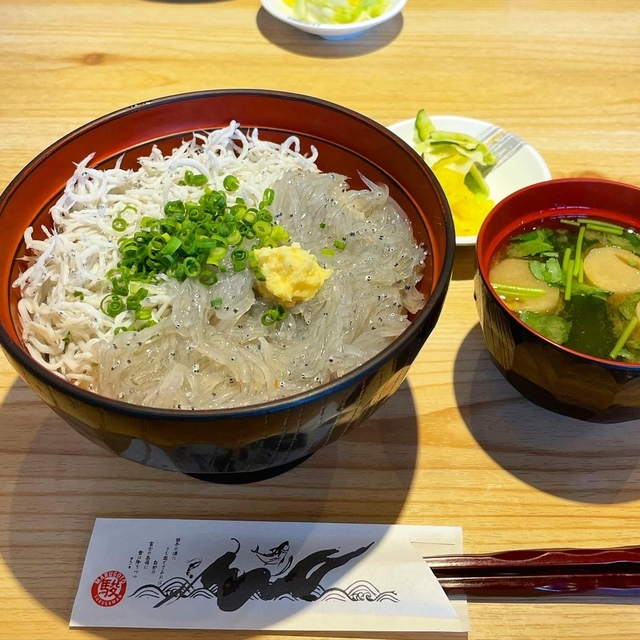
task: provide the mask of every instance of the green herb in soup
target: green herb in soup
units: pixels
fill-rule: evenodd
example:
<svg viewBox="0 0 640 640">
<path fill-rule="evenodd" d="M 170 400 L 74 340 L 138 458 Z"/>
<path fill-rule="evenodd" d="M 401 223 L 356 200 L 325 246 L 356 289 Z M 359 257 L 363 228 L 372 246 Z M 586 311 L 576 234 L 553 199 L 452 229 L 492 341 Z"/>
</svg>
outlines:
<svg viewBox="0 0 640 640">
<path fill-rule="evenodd" d="M 599 219 L 579 217 L 549 219 L 536 228 L 511 238 L 500 250 L 491 267 L 490 276 L 491 285 L 511 311 L 534 330 L 556 343 L 595 357 L 630 362 L 640 362 L 640 232 Z"/>
</svg>

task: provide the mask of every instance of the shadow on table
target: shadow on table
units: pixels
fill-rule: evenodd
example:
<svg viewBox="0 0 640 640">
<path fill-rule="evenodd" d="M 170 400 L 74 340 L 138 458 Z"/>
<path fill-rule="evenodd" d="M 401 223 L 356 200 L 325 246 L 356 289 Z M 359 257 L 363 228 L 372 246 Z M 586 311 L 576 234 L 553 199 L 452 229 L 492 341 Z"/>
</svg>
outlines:
<svg viewBox="0 0 640 640">
<path fill-rule="evenodd" d="M 453 280 L 473 280 L 475 273 L 475 245 L 471 246 L 456 246 L 456 249 L 454 265 L 452 277 Z"/>
<path fill-rule="evenodd" d="M 640 498 L 640 421 L 611 424 L 590 423 L 562 416 L 541 408 L 522 397 L 502 376 L 492 362 L 485 347 L 481 329 L 478 323 L 460 345 L 454 371 L 455 392 L 461 414 L 476 441 L 501 467 L 528 484 L 546 492 L 570 500 L 587 503 L 620 503 Z"/>
<path fill-rule="evenodd" d="M 204 482 L 179 474 L 143 466 L 117 457 L 86 440 L 62 421 L 18 378 L 0 406 L 0 440 L 4 443 L 3 484 L 7 507 L 0 516 L 0 528 L 7 532 L 3 537 L 7 543 L 0 549 L 5 563 L 23 589 L 47 609 L 65 621 L 69 619 L 95 517 L 162 518 L 282 521 L 307 521 L 394 524 L 398 519 L 414 476 L 417 451 L 417 419 L 409 385 L 405 383 L 370 420 L 317 453 L 298 467 L 271 480 L 245 485 L 223 485 Z M 253 632 L 189 632 L 189 638 L 254 638 Z M 126 630 L 99 631 L 103 638 L 129 638 Z M 136 638 L 157 638 L 157 631 L 136 630 Z M 184 637 L 184 632 L 163 632 L 163 638 Z"/>
<path fill-rule="evenodd" d="M 262 35 L 275 45 L 292 53 L 303 56 L 319 58 L 347 58 L 367 55 L 388 45 L 398 37 L 403 27 L 403 19 L 400 13 L 392 19 L 357 36 L 346 40 L 327 40 L 319 36 L 301 31 L 276 19 L 261 7 L 257 14 L 257 25 Z"/>
</svg>

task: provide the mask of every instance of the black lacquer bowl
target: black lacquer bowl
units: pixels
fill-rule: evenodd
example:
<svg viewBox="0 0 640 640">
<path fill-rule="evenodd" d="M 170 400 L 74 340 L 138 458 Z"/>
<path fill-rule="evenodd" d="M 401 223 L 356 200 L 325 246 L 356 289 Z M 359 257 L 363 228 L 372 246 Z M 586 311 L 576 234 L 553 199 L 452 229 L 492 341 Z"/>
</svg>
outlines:
<svg viewBox="0 0 640 640">
<path fill-rule="evenodd" d="M 574 178 L 547 181 L 523 188 L 497 204 L 486 219 L 479 233 L 476 248 L 475 298 L 485 341 L 492 359 L 506 379 L 524 396 L 536 404 L 554 412 L 587 421 L 609 423 L 640 419 L 640 365 L 591 356 L 555 343 L 538 333 L 512 313 L 491 286 L 489 275 L 493 259 L 500 247 L 508 238 L 535 227 L 540 221 L 571 216 L 589 216 L 632 229 L 640 229 L 640 187 L 606 180 Z"/>
<path fill-rule="evenodd" d="M 128 107 L 100 118 L 67 135 L 40 154 L 18 174 L 0 197 L 0 236 L 4 245 L 0 260 L 0 278 L 3 293 L 0 308 L 0 344 L 12 365 L 42 400 L 82 435 L 118 455 L 147 465 L 186 473 L 217 482 L 248 482 L 272 476 L 289 469 L 367 419 L 402 383 L 410 366 L 438 320 L 452 273 L 455 245 L 453 225 L 448 205 L 433 175 L 417 154 L 385 127 L 349 109 L 308 96 L 270 91 L 237 89 L 206 91 L 166 97 Z M 291 135 L 299 136 L 304 154 L 313 145 L 319 150 L 319 168 L 348 175 L 352 188 L 363 188 L 358 172 L 374 181 L 388 184 L 392 196 L 410 217 L 416 239 L 428 249 L 428 259 L 420 290 L 429 298 L 425 307 L 413 317 L 411 326 L 379 355 L 338 380 L 294 397 L 239 409 L 188 411 L 155 409 L 124 403 L 77 388 L 39 365 L 23 346 L 17 311 L 19 291 L 11 286 L 18 273 L 16 258 L 24 252 L 23 233 L 27 226 L 37 227 L 50 221 L 49 208 L 59 197 L 75 163 L 95 152 L 91 165 L 106 169 L 124 153 L 123 167 L 134 167 L 139 156 L 148 154 L 154 143 L 167 153 L 187 134 L 226 126 L 233 119 L 244 129 L 258 127 L 262 139 L 281 142 Z"/>
</svg>

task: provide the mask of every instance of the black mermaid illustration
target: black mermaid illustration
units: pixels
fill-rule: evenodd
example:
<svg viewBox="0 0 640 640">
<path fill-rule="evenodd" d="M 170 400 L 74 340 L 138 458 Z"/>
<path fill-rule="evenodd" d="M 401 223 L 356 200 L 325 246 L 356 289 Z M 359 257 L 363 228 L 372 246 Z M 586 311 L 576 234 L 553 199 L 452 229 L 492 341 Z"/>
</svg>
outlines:
<svg viewBox="0 0 640 640">
<path fill-rule="evenodd" d="M 203 598 L 215 600 L 220 610 L 227 612 L 237 611 L 251 599 L 267 601 L 285 598 L 309 602 L 324 600 L 361 601 L 398 601 L 395 591 L 380 591 L 367 580 L 358 580 L 345 589 L 322 587 L 321 582 L 328 573 L 365 554 L 375 542 L 341 554 L 339 549 L 331 548 L 312 552 L 295 563 L 288 540 L 266 551 L 261 551 L 258 544 L 251 551 L 259 566 L 242 572 L 234 565 L 242 544 L 235 538 L 230 538 L 234 549 L 224 553 L 199 572 L 194 573 L 201 565 L 203 559 L 197 558 L 189 562 L 186 577 L 178 576 L 166 581 L 160 586 L 149 584 L 139 587 L 130 597 L 146 597 L 158 599 L 153 608 L 158 608 L 183 598 Z"/>
</svg>

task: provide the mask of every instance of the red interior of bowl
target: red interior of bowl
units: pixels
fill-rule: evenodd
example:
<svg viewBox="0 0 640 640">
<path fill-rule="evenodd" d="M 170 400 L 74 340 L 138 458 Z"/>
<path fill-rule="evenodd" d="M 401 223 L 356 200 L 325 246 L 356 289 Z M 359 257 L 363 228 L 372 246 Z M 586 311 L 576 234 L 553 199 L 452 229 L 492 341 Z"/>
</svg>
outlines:
<svg viewBox="0 0 640 640">
<path fill-rule="evenodd" d="M 106 167 L 112 165 L 124 153 L 123 167 L 134 167 L 139 156 L 148 154 L 155 142 L 167 152 L 195 131 L 209 130 L 226 126 L 234 119 L 244 128 L 259 128 L 261 138 L 281 142 L 291 135 L 300 137 L 303 153 L 308 153 L 313 144 L 319 151 L 318 165 L 324 171 L 338 172 L 348 176 L 351 187 L 362 188 L 360 173 L 372 181 L 388 184 L 392 196 L 413 222 L 414 236 L 430 251 L 421 290 L 427 297 L 442 285 L 443 273 L 448 281 L 453 259 L 453 226 L 444 196 L 434 177 L 417 154 L 384 127 L 361 115 L 334 104 L 294 94 L 249 90 L 231 90 L 184 94 L 137 105 L 102 117 L 69 134 L 39 155 L 19 174 L 0 197 L 0 225 L 2 232 L 3 250 L 0 255 L 0 279 L 4 300 L 0 307 L 0 326 L 14 343 L 20 343 L 17 316 L 18 290 L 10 287 L 19 270 L 15 258 L 24 253 L 23 234 L 27 226 L 38 227 L 49 222 L 48 210 L 60 196 L 77 163 L 90 154 L 95 154 L 90 166 Z"/>
</svg>

